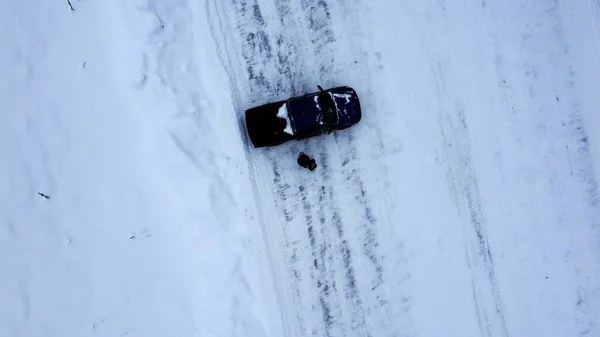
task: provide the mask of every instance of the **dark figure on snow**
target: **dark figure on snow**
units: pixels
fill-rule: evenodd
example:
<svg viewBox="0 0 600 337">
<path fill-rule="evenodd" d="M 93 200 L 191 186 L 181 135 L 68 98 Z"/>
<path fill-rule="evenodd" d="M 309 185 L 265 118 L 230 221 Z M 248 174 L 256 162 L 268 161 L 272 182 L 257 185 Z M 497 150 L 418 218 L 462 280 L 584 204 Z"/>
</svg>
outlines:
<svg viewBox="0 0 600 337">
<path fill-rule="evenodd" d="M 300 152 L 297 162 L 301 167 L 306 168 L 312 171 L 317 167 L 315 160 L 311 158 L 303 152 Z"/>
<path fill-rule="evenodd" d="M 331 133 L 335 127 L 337 123 L 337 113 L 336 109 L 335 104 L 331 96 L 320 87 L 322 86 L 317 86 L 321 92 L 318 97 L 318 102 L 323 114 L 323 124 L 329 128 L 329 133 Z"/>
</svg>

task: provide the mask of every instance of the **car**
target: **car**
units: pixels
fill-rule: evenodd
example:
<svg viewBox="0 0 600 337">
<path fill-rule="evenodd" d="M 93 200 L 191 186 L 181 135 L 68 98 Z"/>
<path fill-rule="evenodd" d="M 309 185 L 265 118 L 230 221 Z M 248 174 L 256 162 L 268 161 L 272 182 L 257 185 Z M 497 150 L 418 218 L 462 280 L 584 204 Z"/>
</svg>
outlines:
<svg viewBox="0 0 600 337">
<path fill-rule="evenodd" d="M 361 106 L 356 91 L 349 86 L 341 86 L 324 90 L 318 85 L 319 91 L 281 101 L 266 104 L 245 110 L 247 132 L 252 143 L 255 148 L 280 145 L 291 140 L 299 140 L 317 136 L 337 130 L 342 130 L 357 124 L 361 119 Z"/>
</svg>

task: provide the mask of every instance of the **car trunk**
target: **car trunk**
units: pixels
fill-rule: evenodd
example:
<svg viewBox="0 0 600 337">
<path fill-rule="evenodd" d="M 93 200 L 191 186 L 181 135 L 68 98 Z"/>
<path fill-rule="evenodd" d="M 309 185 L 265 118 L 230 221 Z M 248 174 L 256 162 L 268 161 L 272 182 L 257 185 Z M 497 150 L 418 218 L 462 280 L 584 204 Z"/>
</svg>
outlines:
<svg viewBox="0 0 600 337">
<path fill-rule="evenodd" d="M 246 110 L 246 122 L 247 130 L 254 147 L 275 146 L 290 140 L 294 139 L 293 131 L 291 127 L 287 125 L 288 121 L 287 114 L 287 106 L 285 101 L 272 103 Z"/>
</svg>

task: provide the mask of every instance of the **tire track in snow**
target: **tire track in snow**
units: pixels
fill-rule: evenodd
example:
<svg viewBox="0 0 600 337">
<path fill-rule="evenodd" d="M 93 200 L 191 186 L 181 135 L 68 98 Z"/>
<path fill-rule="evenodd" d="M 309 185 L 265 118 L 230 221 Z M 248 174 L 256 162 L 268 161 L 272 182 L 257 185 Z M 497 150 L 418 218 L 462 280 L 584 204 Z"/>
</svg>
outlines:
<svg viewBox="0 0 600 337">
<path fill-rule="evenodd" d="M 329 273 L 335 271 L 329 262 L 332 258 L 331 247 L 331 242 L 327 240 L 328 236 L 323 207 L 315 209 L 315 206 L 309 202 L 310 194 L 305 185 L 299 185 L 299 196 L 302 202 L 307 228 L 307 233 L 311 249 L 311 256 L 312 264 L 310 268 L 310 275 L 316 289 L 316 293 L 318 297 L 317 301 L 320 308 L 323 325 L 322 330 L 313 327 L 312 334 L 315 335 L 320 331 L 324 331 L 325 336 L 332 336 L 332 331 L 336 328 L 341 328 L 333 314 L 334 307 L 339 307 L 339 306 L 332 297 L 332 289 L 335 289 L 335 281 L 329 277 Z M 317 196 L 319 202 L 323 202 L 323 194 Z M 334 332 L 333 335 L 339 335 Z M 312 215 L 316 212 L 315 216 Z"/>
<path fill-rule="evenodd" d="M 294 290 L 293 297 L 297 303 L 303 296 L 300 285 L 303 281 L 304 276 L 298 268 L 299 259 L 298 254 L 299 246 L 301 240 L 293 239 L 284 225 L 282 232 L 282 239 L 286 243 L 285 248 L 287 251 L 291 251 L 289 259 L 289 266 L 292 277 L 291 285 Z M 277 188 L 276 193 L 284 202 L 280 202 L 277 198 L 274 201 L 278 209 L 282 210 L 285 218 L 286 224 L 291 224 L 297 212 L 293 207 L 288 207 L 286 192 L 294 193 L 290 184 L 282 180 L 277 161 L 271 160 L 273 167 L 274 184 Z M 296 316 L 301 334 L 305 335 L 307 330 L 306 323 L 304 318 L 298 308 L 295 308 Z M 312 216 L 309 212 L 306 212 L 306 208 L 303 204 L 303 210 L 304 220 L 307 224 L 307 226 L 312 227 Z M 309 241 L 312 247 L 314 242 L 310 238 L 311 228 L 309 231 Z M 300 192 L 300 198 L 304 201 L 306 197 L 302 196 L 303 188 Z"/>
<path fill-rule="evenodd" d="M 362 336 L 369 336 L 370 334 L 365 327 L 366 323 L 365 312 L 357 284 L 356 276 L 356 272 L 353 266 L 353 256 L 349 243 L 346 238 L 345 231 L 341 216 L 340 210 L 335 204 L 336 195 L 331 185 L 323 185 L 321 188 L 322 197 L 332 200 L 331 204 L 327 207 L 331 210 L 329 219 L 330 223 L 324 225 L 328 226 L 333 223 L 335 230 L 335 236 L 329 238 L 334 243 L 336 247 L 335 251 L 339 254 L 336 259 L 341 259 L 341 263 L 344 268 L 344 281 L 342 291 L 344 299 L 350 304 L 353 310 L 350 314 L 350 329 L 355 334 L 359 334 Z M 331 178 L 332 170 L 329 164 L 329 157 L 322 144 L 320 144 L 320 160 L 322 168 L 321 173 L 324 181 L 331 182 Z M 337 292 L 337 286 L 334 290 Z M 346 336 L 345 332 L 342 336 Z"/>
<path fill-rule="evenodd" d="M 588 6 L 592 23 L 596 45 L 597 53 L 599 57 L 600 55 L 600 0 L 588 0 Z"/>
<path fill-rule="evenodd" d="M 585 187 L 586 191 L 586 201 L 593 210 L 596 216 L 592 221 L 592 228 L 598 225 L 598 217 L 600 214 L 600 198 L 598 190 L 598 184 L 595 178 L 595 171 L 592 163 L 590 159 L 590 148 L 587 135 L 578 102 L 572 102 L 564 119 L 563 125 L 572 136 L 574 145 L 572 149 L 567 146 L 567 149 L 575 160 L 573 160 L 572 167 L 580 165 L 582 166 L 571 170 L 571 175 L 577 176 Z M 574 74 L 572 73 L 571 78 L 574 83 Z"/>
<path fill-rule="evenodd" d="M 255 85 L 248 86 L 250 90 L 256 89 L 260 92 L 268 91 L 272 90 L 272 85 L 267 79 L 268 75 L 264 73 L 267 63 L 273 56 L 272 46 L 265 31 L 266 23 L 263 18 L 257 1 L 235 0 L 233 2 L 237 13 L 244 18 L 249 17 L 248 21 L 254 23 L 254 27 L 242 24 L 240 24 L 236 27 L 240 33 L 241 37 L 245 39 L 242 50 L 242 54 L 246 63 L 246 71 L 250 82 Z"/>
<path fill-rule="evenodd" d="M 320 55 L 327 51 L 330 55 L 329 62 L 333 63 L 332 43 L 336 41 L 331 24 L 331 15 L 329 6 L 325 0 L 301 0 L 301 4 L 304 11 L 310 33 L 310 38 L 314 51 L 315 55 Z M 326 64 L 320 64 L 320 72 L 325 73 L 328 69 Z"/>
<path fill-rule="evenodd" d="M 330 231 L 330 223 L 327 218 L 324 201 L 328 198 L 326 185 L 321 185 L 319 189 L 317 209 L 317 214 L 319 221 L 321 232 L 321 237 L 325 239 L 323 249 L 320 250 L 321 258 L 323 262 L 323 266 L 327 268 L 326 272 L 322 276 L 323 279 L 328 280 L 324 285 L 323 289 L 326 296 L 333 292 L 333 296 L 329 299 L 334 302 L 331 308 L 335 311 L 332 314 L 330 310 L 323 310 L 323 317 L 327 326 L 335 324 L 340 331 L 339 335 L 344 336 L 346 335 L 344 326 L 340 321 L 343 314 L 342 309 L 342 304 L 337 297 L 338 287 L 336 283 L 336 278 L 335 257 L 334 259 L 335 250 L 332 246 L 332 242 L 336 243 L 331 236 Z M 322 306 L 326 305 L 326 302 L 321 302 Z M 318 281 L 318 288 L 322 285 Z M 321 161 L 323 167 L 324 161 Z M 341 236 L 343 239 L 343 232 Z"/>
<path fill-rule="evenodd" d="M 481 331 L 485 331 L 487 336 L 493 336 L 491 326 L 496 326 L 503 336 L 509 336 L 504 313 L 504 306 L 498 286 L 492 253 L 485 229 L 485 221 L 482 210 L 477 179 L 472 164 L 471 146 L 469 139 L 468 128 L 465 117 L 465 110 L 461 101 L 457 100 L 451 111 L 442 111 L 439 120 L 445 153 L 448 159 L 447 175 L 451 189 L 461 215 L 466 216 L 472 228 L 475 239 L 476 247 L 466 246 L 467 254 L 467 263 L 473 273 L 471 277 L 477 277 L 475 269 L 478 263 L 469 261 L 470 256 L 480 259 L 489 289 L 487 290 L 481 288 L 482 283 L 472 279 L 474 299 L 478 314 L 478 319 Z M 485 298 L 488 291 L 491 296 L 493 309 L 496 322 L 491 321 L 486 311 Z M 437 78 L 443 78 L 444 74 L 438 74 Z"/>
<path fill-rule="evenodd" d="M 348 191 L 351 198 L 363 207 L 358 212 L 361 220 L 358 222 L 356 230 L 360 237 L 364 254 L 371 263 L 375 276 L 370 285 L 372 290 L 377 289 L 383 282 L 383 268 L 380 262 L 380 258 L 376 251 L 379 246 L 376 230 L 377 221 L 370 206 L 370 199 L 365 189 L 365 185 L 361 178 L 360 168 L 354 164 L 358 158 L 357 149 L 353 146 L 354 138 L 351 134 L 340 134 L 336 133 L 334 136 L 341 163 L 340 168 L 343 175 L 344 182 L 350 182 L 351 191 Z"/>
<path fill-rule="evenodd" d="M 510 64 L 504 62 L 503 50 L 496 50 L 495 70 L 499 78 L 503 80 L 503 91 L 511 104 L 512 120 L 515 130 L 523 130 L 518 126 L 530 124 L 543 131 L 536 146 L 538 151 L 547 152 L 554 163 L 548 162 L 549 169 L 563 181 L 554 187 L 558 202 L 554 204 L 557 217 L 569 223 L 568 231 L 586 231 L 582 236 L 588 236 L 596 230 L 600 220 L 600 200 L 595 172 L 586 127 L 583 120 L 577 71 L 573 66 L 570 44 L 565 35 L 568 28 L 563 22 L 563 1 L 549 1 L 535 4 L 523 11 L 523 15 L 515 18 L 517 24 L 525 24 L 535 28 L 522 32 L 520 49 L 524 59 L 521 65 L 512 69 Z M 573 289 L 564 289 L 570 293 L 576 314 L 577 331 L 581 337 L 598 330 L 594 321 L 597 315 L 593 313 L 598 307 L 591 294 L 600 290 L 597 284 L 590 280 L 598 269 L 590 271 L 589 258 L 592 253 L 598 256 L 598 240 L 589 243 L 584 241 L 566 243 L 566 251 L 559 253 L 571 267 L 571 271 L 579 284 Z M 524 88 L 528 88 L 527 93 L 531 105 L 523 107 L 528 111 L 521 111 L 517 105 Z M 509 80 L 511 73 L 520 72 L 524 79 L 517 84 Z M 549 142 L 546 138 L 546 130 L 550 130 L 554 137 L 559 136 L 562 142 Z M 523 138 L 522 132 L 516 131 L 515 138 Z M 556 52 L 548 54 L 548 46 L 552 46 Z M 546 70 L 544 65 L 552 67 L 551 71 Z M 571 16 L 571 7 L 567 10 Z M 596 308 L 589 309 L 596 304 Z"/>
<path fill-rule="evenodd" d="M 591 230 L 597 229 L 600 221 L 600 199 L 595 170 L 591 156 L 589 142 L 582 115 L 580 93 L 577 72 L 573 67 L 569 43 L 564 35 L 565 28 L 561 14 L 561 3 L 557 1 L 551 1 L 540 6 L 542 13 L 535 18 L 536 23 L 544 28 L 547 35 L 543 35 L 534 40 L 523 39 L 523 49 L 531 53 L 531 58 L 527 58 L 525 71 L 535 80 L 548 76 L 554 82 L 559 77 L 563 85 L 556 87 L 556 102 L 559 106 L 557 113 L 548 116 L 548 111 L 554 110 L 542 104 L 538 112 L 545 113 L 538 119 L 551 123 L 560 124 L 567 140 L 564 151 L 569 167 L 569 175 L 579 181 L 579 185 L 573 187 L 579 192 L 574 195 L 589 208 L 582 211 L 585 215 L 581 218 L 572 219 Z M 567 251 L 567 258 L 573 267 L 573 272 L 579 284 L 574 291 L 576 314 L 576 320 L 579 336 L 587 336 L 592 332 L 599 332 L 594 322 L 597 318 L 598 307 L 591 294 L 596 293 L 600 290 L 599 286 L 590 281 L 589 261 L 569 257 L 575 254 L 571 251 Z M 535 67 L 539 61 L 548 58 L 549 64 L 553 60 L 546 55 L 538 55 L 535 42 L 548 38 L 553 44 L 557 44 L 560 51 L 555 57 L 561 61 L 561 67 L 554 70 L 553 74 L 544 74 Z M 583 248 L 598 253 L 598 240 L 594 240 L 591 246 Z M 540 90 L 532 83 L 530 87 L 530 95 Z M 573 243 L 570 249 L 581 249 L 580 243 Z M 558 95 L 569 98 L 565 100 L 560 100 Z"/>
</svg>

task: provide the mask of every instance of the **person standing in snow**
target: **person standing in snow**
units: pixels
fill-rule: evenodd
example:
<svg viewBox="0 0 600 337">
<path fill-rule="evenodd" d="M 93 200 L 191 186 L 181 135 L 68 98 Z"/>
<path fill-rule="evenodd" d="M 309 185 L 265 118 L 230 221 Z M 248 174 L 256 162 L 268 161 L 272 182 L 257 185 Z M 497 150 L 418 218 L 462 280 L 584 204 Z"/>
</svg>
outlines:
<svg viewBox="0 0 600 337">
<path fill-rule="evenodd" d="M 310 170 L 310 171 L 314 171 L 316 169 L 317 165 L 315 160 L 311 158 L 303 152 L 300 152 L 299 156 L 297 160 L 298 165 L 304 168 L 306 168 Z"/>
<path fill-rule="evenodd" d="M 322 89 L 322 87 L 318 85 L 318 87 L 321 92 L 318 97 L 318 102 L 322 112 L 322 116 L 323 124 L 329 128 L 329 134 L 333 131 L 337 122 L 337 116 L 335 103 L 330 95 Z"/>
</svg>

